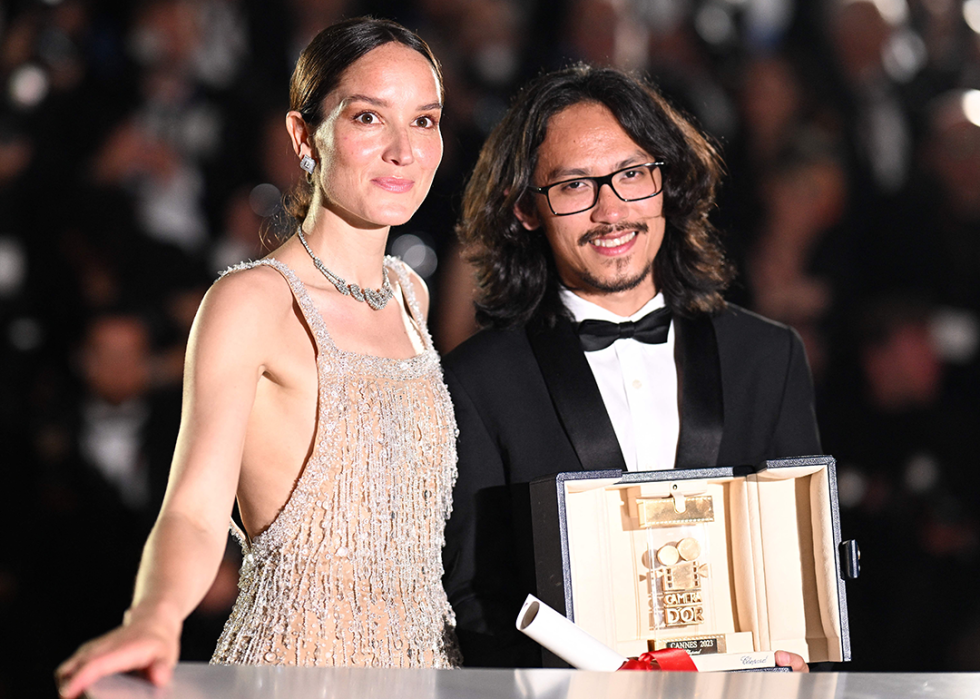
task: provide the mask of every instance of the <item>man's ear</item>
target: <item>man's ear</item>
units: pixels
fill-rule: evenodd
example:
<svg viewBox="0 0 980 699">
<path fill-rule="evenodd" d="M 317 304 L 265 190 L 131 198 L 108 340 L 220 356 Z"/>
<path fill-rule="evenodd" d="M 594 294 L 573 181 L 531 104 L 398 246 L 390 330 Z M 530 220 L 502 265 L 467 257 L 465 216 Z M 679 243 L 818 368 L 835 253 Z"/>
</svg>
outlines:
<svg viewBox="0 0 980 699">
<path fill-rule="evenodd" d="M 513 210 L 514 214 L 525 228 L 530 231 L 536 230 L 541 227 L 541 222 L 537 211 L 527 196 L 522 196 L 514 205 Z"/>
</svg>

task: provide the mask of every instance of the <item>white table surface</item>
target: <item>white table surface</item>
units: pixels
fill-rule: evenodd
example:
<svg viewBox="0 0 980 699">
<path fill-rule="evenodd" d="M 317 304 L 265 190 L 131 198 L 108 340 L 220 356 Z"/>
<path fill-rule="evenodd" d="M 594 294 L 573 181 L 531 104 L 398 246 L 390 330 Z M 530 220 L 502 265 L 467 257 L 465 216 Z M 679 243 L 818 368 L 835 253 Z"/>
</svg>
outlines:
<svg viewBox="0 0 980 699">
<path fill-rule="evenodd" d="M 817 673 L 686 673 L 630 672 L 602 673 L 567 670 L 393 670 L 235 666 L 211 666 L 201 663 L 179 663 L 170 686 L 156 689 L 139 678 L 118 675 L 102 679 L 87 692 L 90 699 L 308 699 L 360 699 L 368 697 L 399 699 L 496 699 L 594 699 L 600 697 L 627 699 L 634 697 L 717 699 L 867 699 L 884 696 L 890 699 L 980 697 L 980 674 Z"/>
</svg>

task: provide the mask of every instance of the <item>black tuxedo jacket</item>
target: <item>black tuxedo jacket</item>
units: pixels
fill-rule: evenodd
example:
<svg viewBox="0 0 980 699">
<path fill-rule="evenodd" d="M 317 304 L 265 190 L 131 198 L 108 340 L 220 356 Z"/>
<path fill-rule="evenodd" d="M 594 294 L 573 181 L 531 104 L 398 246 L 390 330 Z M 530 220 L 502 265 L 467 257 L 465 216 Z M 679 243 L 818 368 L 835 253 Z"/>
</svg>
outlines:
<svg viewBox="0 0 980 699">
<path fill-rule="evenodd" d="M 571 321 L 562 321 L 553 329 L 483 330 L 445 357 L 444 368 L 459 424 L 459 476 L 454 492 L 453 513 L 447 525 L 444 555 L 446 589 L 457 616 L 457 630 L 466 666 L 539 666 L 539 647 L 514 629 L 515 618 L 526 595 L 535 591 L 532 536 L 527 483 L 539 477 L 563 471 L 626 469 L 617 438 Z M 679 381 L 680 429 L 676 467 L 754 465 L 769 458 L 821 454 L 814 412 L 812 382 L 801 339 L 792 329 L 732 305 L 714 317 L 674 318 L 675 358 Z"/>
</svg>

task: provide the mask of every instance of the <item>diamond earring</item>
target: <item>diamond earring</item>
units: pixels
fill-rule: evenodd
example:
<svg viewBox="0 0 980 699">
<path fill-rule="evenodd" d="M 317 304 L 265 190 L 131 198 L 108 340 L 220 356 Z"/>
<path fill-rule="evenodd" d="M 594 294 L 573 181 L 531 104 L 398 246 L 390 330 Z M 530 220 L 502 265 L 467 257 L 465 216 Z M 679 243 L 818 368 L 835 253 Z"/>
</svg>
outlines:
<svg viewBox="0 0 980 699">
<path fill-rule="evenodd" d="M 299 164 L 301 168 L 308 173 L 312 174 L 314 170 L 316 165 L 316 161 L 308 155 L 304 155 L 301 159 Z"/>
</svg>

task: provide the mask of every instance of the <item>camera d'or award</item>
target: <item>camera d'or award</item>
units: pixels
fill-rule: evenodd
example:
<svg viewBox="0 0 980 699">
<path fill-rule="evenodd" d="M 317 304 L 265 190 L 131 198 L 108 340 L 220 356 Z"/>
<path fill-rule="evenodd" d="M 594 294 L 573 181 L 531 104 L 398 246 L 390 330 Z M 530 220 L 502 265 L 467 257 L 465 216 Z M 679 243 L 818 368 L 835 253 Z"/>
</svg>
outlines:
<svg viewBox="0 0 980 699">
<path fill-rule="evenodd" d="M 728 634 L 709 633 L 714 628 L 713 593 L 709 584 L 711 573 L 707 524 L 716 521 L 712 495 L 685 495 L 676 491 L 665 497 L 644 497 L 635 491 L 628 497 L 634 501 L 636 522 L 645 533 L 645 547 L 639 551 L 640 569 L 647 572 L 639 576 L 638 583 L 647 587 L 637 598 L 649 601 L 643 616 L 650 622 L 647 636 L 649 649 L 682 648 L 695 655 L 728 652 Z"/>
</svg>

